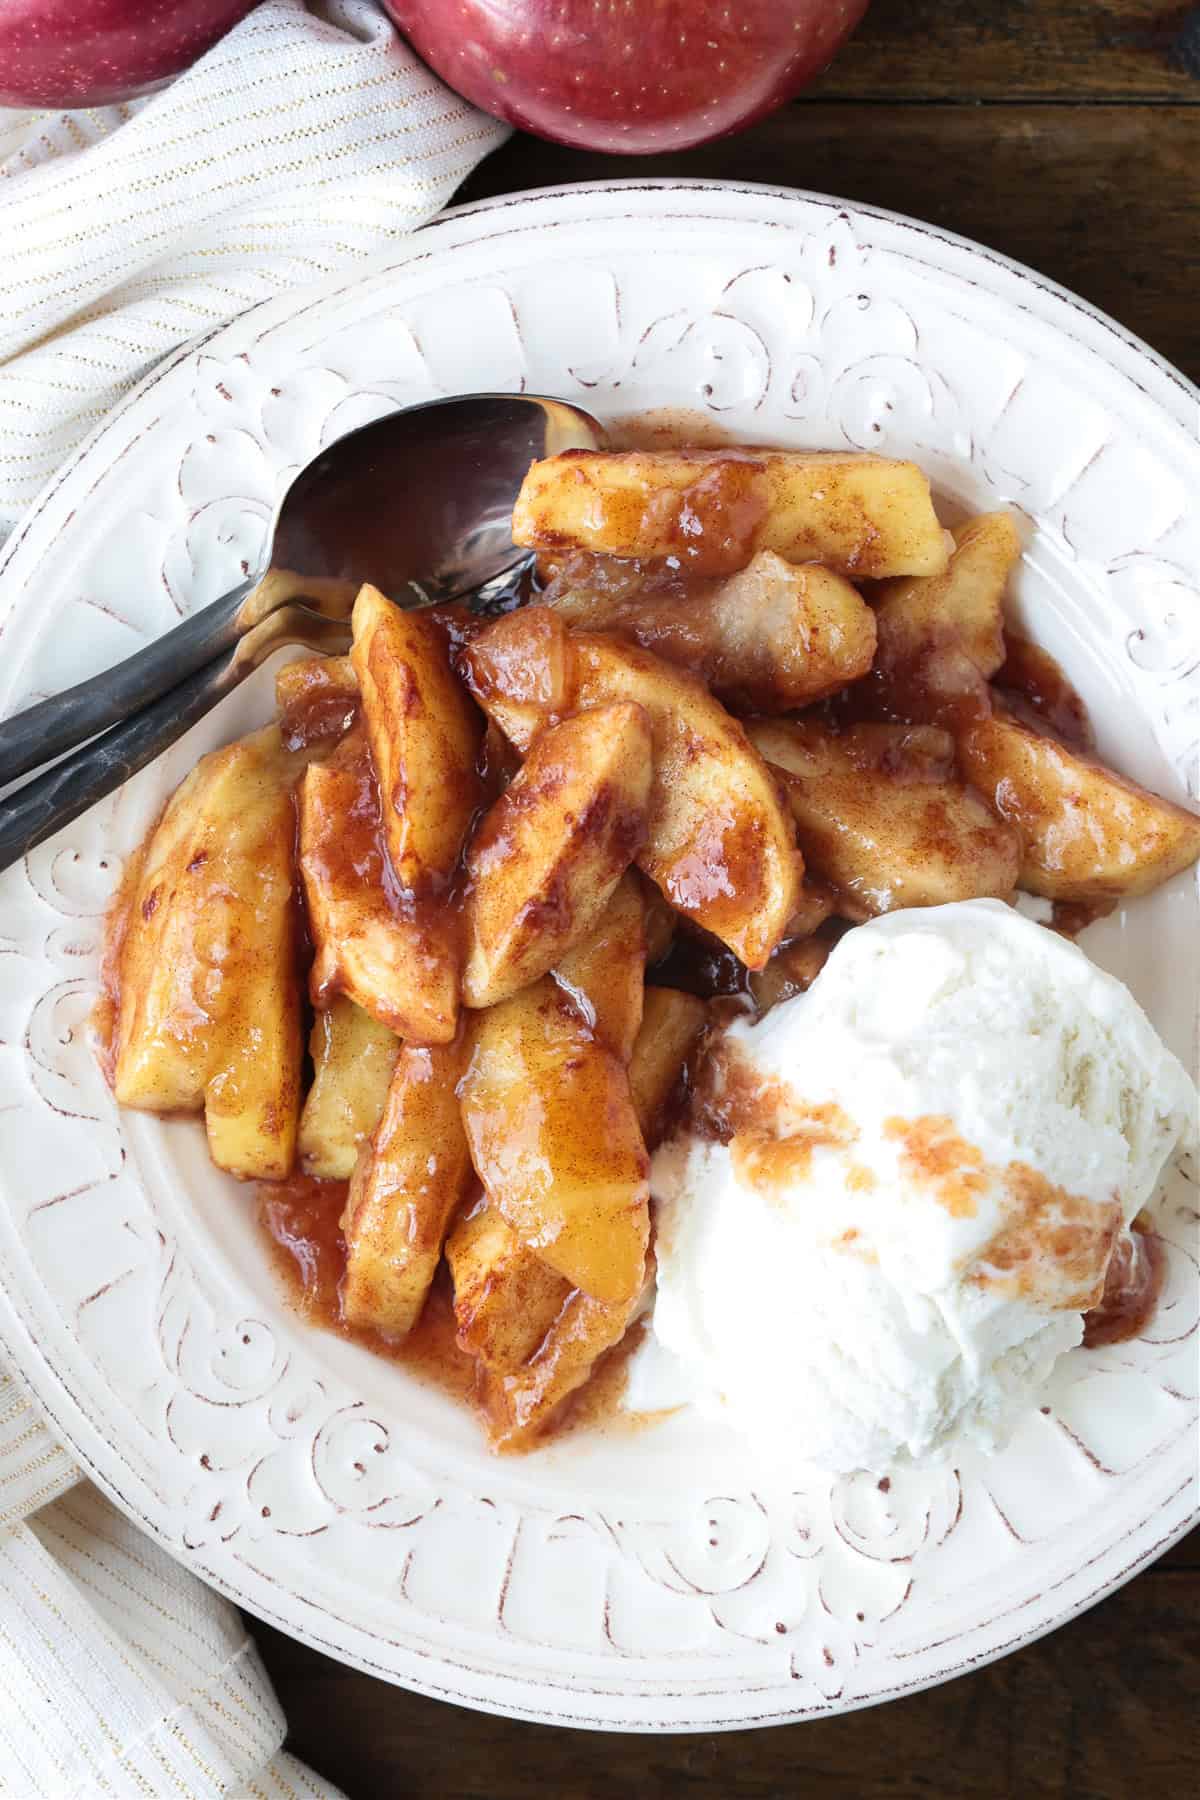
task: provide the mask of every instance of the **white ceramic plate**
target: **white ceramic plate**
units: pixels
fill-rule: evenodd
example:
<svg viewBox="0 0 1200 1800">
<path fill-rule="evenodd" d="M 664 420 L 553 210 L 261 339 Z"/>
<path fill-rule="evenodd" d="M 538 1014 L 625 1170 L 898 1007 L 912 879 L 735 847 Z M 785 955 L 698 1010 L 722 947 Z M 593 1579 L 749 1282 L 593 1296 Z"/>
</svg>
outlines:
<svg viewBox="0 0 1200 1800">
<path fill-rule="evenodd" d="M 196 754 L 266 716 L 269 691 L 261 677 L 122 793 L 5 876 L 0 887 L 0 1338 L 83 1465 L 168 1548 L 252 1611 L 347 1661 L 425 1692 L 527 1718 L 586 1726 L 682 1730 L 771 1723 L 872 1703 L 971 1668 L 1070 1617 L 1143 1565 L 1186 1528 L 1197 1512 L 1195 1174 L 1177 1173 L 1161 1207 L 1171 1252 L 1168 1296 L 1144 1341 L 1068 1359 L 1052 1391 L 999 1458 L 880 1482 L 809 1477 L 787 1492 L 757 1479 L 740 1445 L 687 1415 L 637 1435 L 579 1437 L 525 1460 L 491 1460 L 466 1413 L 362 1350 L 300 1326 L 281 1302 L 252 1224 L 250 1197 L 210 1168 L 198 1126 L 116 1114 L 85 1042 L 102 912 L 128 852 Z M 1200 396 L 1112 323 L 1024 270 L 925 226 L 812 196 L 747 187 L 617 183 L 503 200 L 460 212 L 421 233 L 374 273 L 265 307 L 159 369 L 56 479 L 7 546 L 0 569 L 0 708 L 91 674 L 229 587 L 258 558 L 276 494 L 320 444 L 391 407 L 445 392 L 526 387 L 576 398 L 606 417 L 661 405 L 700 407 L 747 440 L 860 447 L 919 458 L 953 505 L 1017 507 L 1030 523 L 1017 600 L 1025 624 L 1064 661 L 1092 707 L 1104 752 L 1135 777 L 1194 800 L 1200 720 Z M 1190 875 L 1090 932 L 1087 948 L 1131 985 L 1173 1047 L 1190 1063 L 1199 971 L 1197 886 Z"/>
</svg>

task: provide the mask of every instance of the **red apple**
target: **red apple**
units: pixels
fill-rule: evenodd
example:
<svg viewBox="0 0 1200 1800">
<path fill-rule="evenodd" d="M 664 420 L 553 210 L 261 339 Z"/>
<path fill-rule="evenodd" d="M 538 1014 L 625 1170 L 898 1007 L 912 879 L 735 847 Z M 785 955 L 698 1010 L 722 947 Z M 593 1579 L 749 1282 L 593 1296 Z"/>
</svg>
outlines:
<svg viewBox="0 0 1200 1800">
<path fill-rule="evenodd" d="M 96 106 L 126 99 L 162 83 L 192 63 L 251 8 L 255 0 L 0 0 L 0 105 L 52 109 Z"/>
<path fill-rule="evenodd" d="M 638 153 L 683 149 L 741 128 L 786 101 L 827 63 L 864 14 L 870 0 L 382 0 L 417 52 L 447 83 L 485 110 L 531 132 L 563 143 L 611 152 Z"/>
</svg>

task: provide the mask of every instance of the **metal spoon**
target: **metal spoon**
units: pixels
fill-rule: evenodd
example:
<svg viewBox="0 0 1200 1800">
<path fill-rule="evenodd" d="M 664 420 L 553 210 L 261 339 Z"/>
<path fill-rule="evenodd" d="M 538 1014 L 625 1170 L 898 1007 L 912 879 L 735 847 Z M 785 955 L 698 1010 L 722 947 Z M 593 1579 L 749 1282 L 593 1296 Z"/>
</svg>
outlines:
<svg viewBox="0 0 1200 1800">
<path fill-rule="evenodd" d="M 595 448 L 603 441 L 602 429 L 590 415 L 569 403 L 543 396 L 482 394 L 437 401 L 399 411 L 346 435 L 312 460 L 292 481 L 277 510 L 267 566 L 123 663 L 0 724 L 0 788 L 84 743 L 88 748 L 0 800 L 0 870 L 77 816 L 159 754 L 282 643 L 299 641 L 332 648 L 326 622 L 346 622 L 360 582 L 370 579 L 404 608 L 448 602 L 517 572 L 532 559 L 511 542 L 511 507 L 530 461 L 572 448 Z"/>
<path fill-rule="evenodd" d="M 474 590 L 525 559 L 509 535 L 512 502 L 531 460 L 573 447 L 595 448 L 603 435 L 594 418 L 568 403 L 540 396 L 472 395 L 407 408 L 343 436 L 302 469 L 285 492 L 277 510 L 265 568 L 116 667 L 0 723 L 0 788 L 117 723 L 217 657 L 276 608 L 299 599 L 326 616 L 346 618 L 358 585 L 370 579 L 404 607 L 449 600 Z"/>
</svg>

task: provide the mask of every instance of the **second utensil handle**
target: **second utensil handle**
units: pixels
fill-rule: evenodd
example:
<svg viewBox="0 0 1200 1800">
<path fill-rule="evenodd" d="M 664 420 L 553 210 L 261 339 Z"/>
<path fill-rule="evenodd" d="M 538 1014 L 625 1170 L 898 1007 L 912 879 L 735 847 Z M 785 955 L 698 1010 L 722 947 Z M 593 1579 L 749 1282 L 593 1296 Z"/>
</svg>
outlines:
<svg viewBox="0 0 1200 1800">
<path fill-rule="evenodd" d="M 0 722 L 0 788 L 129 719 L 234 646 L 239 638 L 239 611 L 258 581 L 253 577 L 112 668 Z"/>
<path fill-rule="evenodd" d="M 0 801 L 0 872 L 112 792 L 161 753 L 253 670 L 253 663 L 237 656 L 236 648 L 215 659 L 125 721 Z"/>
</svg>

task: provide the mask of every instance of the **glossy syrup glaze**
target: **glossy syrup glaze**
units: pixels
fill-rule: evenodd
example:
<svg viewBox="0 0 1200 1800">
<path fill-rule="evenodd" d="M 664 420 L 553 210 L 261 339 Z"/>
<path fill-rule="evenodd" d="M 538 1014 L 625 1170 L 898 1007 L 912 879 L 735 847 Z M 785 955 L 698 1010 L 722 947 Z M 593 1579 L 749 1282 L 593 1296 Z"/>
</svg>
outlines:
<svg viewBox="0 0 1200 1800">
<path fill-rule="evenodd" d="M 1083 1344 L 1087 1348 L 1098 1348 L 1124 1342 L 1139 1337 L 1155 1313 L 1162 1292 L 1167 1270 L 1166 1247 L 1147 1216 L 1139 1215 L 1130 1233 L 1118 1239 L 1108 1266 L 1104 1290 L 1100 1303 L 1085 1315 Z"/>
<path fill-rule="evenodd" d="M 474 1398 L 475 1360 L 457 1347 L 448 1270 L 440 1269 L 417 1324 L 403 1341 L 392 1340 L 376 1332 L 350 1327 L 342 1316 L 340 1292 L 346 1261 L 346 1248 L 341 1226 L 348 1184 L 296 1175 L 285 1182 L 259 1185 L 258 1194 L 259 1221 L 291 1303 L 306 1321 L 347 1338 L 391 1360 L 461 1400 Z"/>
<path fill-rule="evenodd" d="M 342 1313 L 341 1292 L 346 1263 L 346 1247 L 341 1225 L 349 1183 L 294 1176 L 285 1182 L 258 1185 L 258 1223 L 268 1251 L 289 1302 L 305 1322 L 338 1335 L 392 1361 L 414 1377 L 472 1407 L 486 1423 L 489 1403 L 479 1363 L 458 1344 L 449 1268 L 441 1264 L 416 1325 L 402 1341 L 349 1325 Z M 583 1428 L 637 1429 L 643 1421 L 621 1411 L 629 1360 L 643 1338 L 644 1325 L 637 1321 L 618 1344 L 599 1358 L 586 1382 L 557 1410 L 536 1442 L 549 1442 Z"/>
<path fill-rule="evenodd" d="M 679 487 L 664 485 L 646 494 L 637 486 L 606 486 L 593 481 L 591 467 L 596 451 L 568 450 L 560 460 L 574 464 L 573 476 L 587 491 L 588 526 L 602 539 L 630 545 L 637 555 L 653 554 L 707 575 L 730 573 L 746 566 L 770 504 L 764 464 L 752 449 L 728 447 L 714 460 L 712 450 L 693 447 L 672 453 L 686 465 L 696 458 L 697 475 Z M 571 549 L 570 541 L 550 526 L 542 525 L 536 542 L 552 552 Z"/>
<path fill-rule="evenodd" d="M 1005 634 L 1005 661 L 993 680 L 1010 710 L 1052 733 L 1075 750 L 1091 751 L 1094 746 L 1094 735 L 1085 703 L 1054 658 L 1038 645 L 1010 631 Z"/>
</svg>

